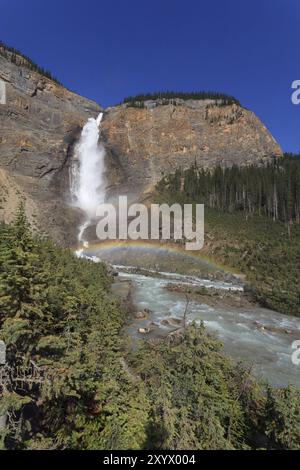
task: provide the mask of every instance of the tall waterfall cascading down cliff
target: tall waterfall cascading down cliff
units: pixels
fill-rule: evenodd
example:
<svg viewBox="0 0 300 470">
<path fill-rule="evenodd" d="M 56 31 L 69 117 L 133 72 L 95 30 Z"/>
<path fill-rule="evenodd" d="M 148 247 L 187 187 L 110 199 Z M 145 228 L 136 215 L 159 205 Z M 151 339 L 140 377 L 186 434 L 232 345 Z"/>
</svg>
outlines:
<svg viewBox="0 0 300 470">
<path fill-rule="evenodd" d="M 97 119 L 89 118 L 82 130 L 80 139 L 75 148 L 75 158 L 71 170 L 71 183 L 70 187 L 72 200 L 73 205 L 81 209 L 85 215 L 85 219 L 78 229 L 78 241 L 83 244 L 87 244 L 83 237 L 86 229 L 92 222 L 96 215 L 96 210 L 99 204 L 103 203 L 105 199 L 105 191 L 106 187 L 105 176 L 105 150 L 101 143 L 99 145 L 100 125 L 104 113 L 100 113 Z"/>
</svg>

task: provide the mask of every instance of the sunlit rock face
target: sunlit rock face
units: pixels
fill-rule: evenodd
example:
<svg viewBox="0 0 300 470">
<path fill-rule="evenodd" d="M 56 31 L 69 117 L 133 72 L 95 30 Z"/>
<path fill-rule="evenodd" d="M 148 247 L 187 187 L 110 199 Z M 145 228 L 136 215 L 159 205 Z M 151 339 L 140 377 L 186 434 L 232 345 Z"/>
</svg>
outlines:
<svg viewBox="0 0 300 470">
<path fill-rule="evenodd" d="M 80 134 L 83 125 L 89 117 L 96 117 L 101 109 L 97 104 L 69 91 L 55 82 L 29 69 L 25 59 L 17 55 L 12 63 L 10 53 L 0 46 L 0 79 L 5 85 L 5 103 L 0 105 L 0 167 L 3 172 L 0 181 L 5 183 L 0 185 L 0 194 L 5 193 L 7 182 L 11 181 L 10 189 L 17 186 L 14 198 L 10 194 L 6 201 L 1 201 L 0 218 L 9 221 L 20 201 L 27 201 L 26 206 L 30 219 L 34 218 L 37 226 L 40 230 L 49 233 L 61 243 L 68 244 L 73 232 L 73 225 L 80 216 L 79 212 L 68 207 L 69 173 L 70 158 L 73 152 L 74 143 Z"/>
<path fill-rule="evenodd" d="M 235 104 L 220 106 L 218 102 L 211 100 L 185 100 L 177 99 L 174 104 L 162 104 L 150 101 L 141 109 L 124 105 L 109 108 L 105 114 L 102 127 L 102 134 L 108 150 L 118 159 L 123 175 L 123 181 L 128 188 L 137 193 L 151 190 L 156 182 L 165 174 L 173 173 L 177 167 L 188 168 L 195 162 L 200 166 L 212 167 L 217 164 L 228 165 L 244 165 L 270 159 L 271 156 L 282 156 L 282 150 L 265 126 L 260 121 L 255 114 Z"/>
</svg>

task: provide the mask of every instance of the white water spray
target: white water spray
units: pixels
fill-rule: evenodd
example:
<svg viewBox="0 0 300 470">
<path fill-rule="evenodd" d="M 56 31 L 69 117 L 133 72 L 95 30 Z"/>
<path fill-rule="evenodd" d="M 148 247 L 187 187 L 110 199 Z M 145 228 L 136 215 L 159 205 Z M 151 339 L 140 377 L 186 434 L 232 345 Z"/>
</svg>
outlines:
<svg viewBox="0 0 300 470">
<path fill-rule="evenodd" d="M 104 174 L 105 172 L 105 150 L 103 146 L 98 143 L 100 130 L 99 129 L 103 115 L 101 112 L 97 119 L 89 118 L 87 122 L 83 127 L 80 139 L 75 149 L 75 155 L 76 159 L 72 168 L 71 181 L 71 192 L 73 204 L 81 209 L 85 214 L 86 218 L 84 222 L 80 225 L 78 235 L 78 241 L 86 245 L 88 244 L 83 238 L 85 230 L 92 222 L 95 217 L 98 205 L 104 202 L 106 185 Z"/>
</svg>

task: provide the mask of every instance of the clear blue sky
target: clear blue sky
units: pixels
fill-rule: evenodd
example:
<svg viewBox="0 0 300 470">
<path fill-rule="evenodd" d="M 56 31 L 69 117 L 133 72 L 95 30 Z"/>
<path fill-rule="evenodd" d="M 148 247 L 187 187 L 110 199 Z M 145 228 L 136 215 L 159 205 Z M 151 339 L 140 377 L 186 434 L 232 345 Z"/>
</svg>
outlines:
<svg viewBox="0 0 300 470">
<path fill-rule="evenodd" d="M 293 105 L 290 98 L 292 81 L 300 78 L 300 0 L 80 0 L 0 0 L 1 29 L 0 39 L 27 54 L 37 63 L 49 69 L 69 88 L 106 106 L 120 102 L 126 96 L 137 93 L 164 90 L 213 90 L 232 94 L 260 117 L 286 151 L 300 151 L 300 106 Z"/>
</svg>

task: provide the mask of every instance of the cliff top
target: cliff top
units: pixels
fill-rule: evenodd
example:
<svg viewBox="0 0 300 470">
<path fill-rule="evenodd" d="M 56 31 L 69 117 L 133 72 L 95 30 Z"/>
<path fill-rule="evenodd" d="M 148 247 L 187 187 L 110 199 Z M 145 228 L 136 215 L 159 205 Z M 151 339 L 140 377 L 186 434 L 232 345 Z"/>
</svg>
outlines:
<svg viewBox="0 0 300 470">
<path fill-rule="evenodd" d="M 139 107 L 143 107 L 145 103 L 153 101 L 157 101 L 162 105 L 171 103 L 175 105 L 177 101 L 181 100 L 185 101 L 189 100 L 198 101 L 207 101 L 205 100 L 213 101 L 220 106 L 224 106 L 234 104 L 241 106 L 240 102 L 234 97 L 223 93 L 210 91 L 197 91 L 191 92 L 169 91 L 163 91 L 161 92 L 157 92 L 144 94 L 140 94 L 133 96 L 126 97 L 123 101 L 123 104 L 127 104 L 128 106 Z"/>
<path fill-rule="evenodd" d="M 0 40 L 0 54 L 11 62 L 19 66 L 23 66 L 44 76 L 62 86 L 62 84 L 50 71 L 41 67 L 34 62 L 27 56 L 23 54 L 18 50 L 12 47 L 8 46 Z"/>
</svg>

